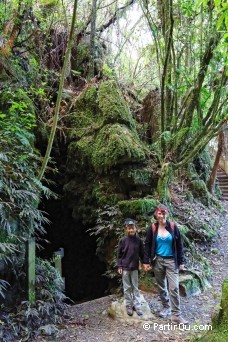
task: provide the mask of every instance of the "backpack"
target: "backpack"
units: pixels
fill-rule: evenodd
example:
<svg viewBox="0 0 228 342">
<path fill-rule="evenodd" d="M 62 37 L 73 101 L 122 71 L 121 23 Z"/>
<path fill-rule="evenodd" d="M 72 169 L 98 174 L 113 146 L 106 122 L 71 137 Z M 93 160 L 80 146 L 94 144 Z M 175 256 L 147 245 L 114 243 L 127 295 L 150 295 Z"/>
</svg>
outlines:
<svg viewBox="0 0 228 342">
<path fill-rule="evenodd" d="M 155 232 L 156 228 L 156 226 L 154 222 L 151 227 L 153 234 Z M 171 229 L 174 231 L 174 227 L 175 223 L 174 222 L 170 222 Z"/>
</svg>

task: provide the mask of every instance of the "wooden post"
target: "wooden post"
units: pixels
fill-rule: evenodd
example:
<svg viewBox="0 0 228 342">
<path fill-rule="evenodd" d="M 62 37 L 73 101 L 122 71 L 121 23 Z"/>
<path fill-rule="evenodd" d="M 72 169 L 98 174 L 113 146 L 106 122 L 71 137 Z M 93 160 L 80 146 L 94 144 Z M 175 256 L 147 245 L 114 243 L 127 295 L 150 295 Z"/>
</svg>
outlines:
<svg viewBox="0 0 228 342">
<path fill-rule="evenodd" d="M 26 258 L 27 264 L 27 294 L 28 300 L 30 303 L 34 303 L 35 301 L 35 238 L 29 238 L 27 242 L 27 254 Z"/>
<path fill-rule="evenodd" d="M 54 256 L 55 268 L 58 269 L 59 272 L 61 277 L 62 277 L 63 283 L 63 290 L 65 290 L 65 280 L 62 276 L 62 259 L 64 256 L 64 248 L 59 248 L 59 250 L 55 252 L 54 251 Z"/>
</svg>

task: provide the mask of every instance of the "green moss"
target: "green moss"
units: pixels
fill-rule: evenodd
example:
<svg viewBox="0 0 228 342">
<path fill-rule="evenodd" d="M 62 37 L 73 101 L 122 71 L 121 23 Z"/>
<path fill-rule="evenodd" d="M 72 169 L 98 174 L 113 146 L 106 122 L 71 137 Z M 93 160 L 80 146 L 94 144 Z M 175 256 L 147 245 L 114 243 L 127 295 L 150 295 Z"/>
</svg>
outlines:
<svg viewBox="0 0 228 342">
<path fill-rule="evenodd" d="M 47 7 L 55 7 L 53 6 L 57 5 L 57 0 L 41 0 L 40 2 L 40 6 Z"/>
<path fill-rule="evenodd" d="M 213 329 L 207 333 L 203 335 L 204 336 L 196 340 L 198 341 L 205 342 L 222 342 L 227 341 L 228 331 L 228 279 L 225 279 L 223 283 L 222 290 L 222 294 L 221 298 L 220 307 L 221 307 L 219 313 L 214 317 L 212 321 L 212 325 Z"/>
<path fill-rule="evenodd" d="M 189 232 L 189 228 L 187 226 L 183 225 L 178 225 L 179 231 L 180 229 L 181 234 L 185 235 Z"/>
<path fill-rule="evenodd" d="M 152 174 L 151 170 L 145 169 L 125 169 L 120 172 L 120 178 L 129 182 L 133 185 L 144 186 L 144 185 L 149 186 L 151 185 L 152 181 Z"/>
<path fill-rule="evenodd" d="M 191 275 L 179 275 L 179 279 L 180 293 L 181 295 L 186 297 L 188 298 L 194 295 L 197 295 L 201 293 L 201 286 L 199 280 L 194 277 Z"/>
<path fill-rule="evenodd" d="M 99 107 L 103 123 L 105 124 L 112 123 L 122 123 L 131 128 L 131 129 L 135 129 L 135 123 L 133 119 L 127 104 L 123 97 L 119 88 L 115 81 L 111 80 L 102 83 L 99 88 L 98 95 L 98 99 Z"/>
<path fill-rule="evenodd" d="M 200 178 L 206 182 L 207 182 L 208 179 L 210 175 L 213 164 L 212 159 L 209 152 L 207 148 L 201 152 L 193 162 L 193 163 L 198 174 Z"/>
<path fill-rule="evenodd" d="M 206 224 L 207 223 L 203 223 L 199 226 L 199 230 L 203 232 L 201 233 L 207 238 L 205 239 L 210 239 L 215 236 L 215 231 L 210 228 L 210 225 Z"/>
<path fill-rule="evenodd" d="M 74 141 L 69 144 L 67 158 L 67 172 L 74 173 L 74 172 L 78 172 L 78 168 L 85 165 L 86 164 L 87 166 L 91 164 L 91 158 L 93 149 L 93 145 L 94 141 L 92 136 L 86 136 L 77 141 Z"/>
<path fill-rule="evenodd" d="M 86 88 L 75 101 L 72 107 L 73 109 L 69 120 L 69 124 L 72 128 L 70 134 L 70 138 L 72 142 L 69 146 L 68 165 L 71 170 L 75 163 L 75 159 L 81 160 L 81 164 L 87 162 L 88 166 L 92 166 L 98 173 L 106 172 L 118 164 L 140 162 L 145 161 L 147 149 L 144 144 L 140 141 L 135 128 L 134 121 L 131 115 L 128 107 L 117 85 L 114 81 L 107 81 L 100 84 L 98 90 L 96 85 Z"/>
<path fill-rule="evenodd" d="M 201 199 L 201 200 L 205 205 L 209 205 L 210 203 L 210 195 L 207 189 L 207 187 L 204 181 L 198 178 L 191 181 L 190 185 L 190 189 L 191 189 L 194 196 Z"/>
<path fill-rule="evenodd" d="M 166 203 L 171 201 L 171 196 L 169 188 L 169 185 L 171 181 L 171 177 L 174 171 L 172 168 L 170 163 L 164 163 L 162 167 L 160 176 L 158 181 L 157 190 L 161 202 Z"/>
<path fill-rule="evenodd" d="M 72 112 L 70 116 L 70 126 L 73 128 L 70 132 L 70 139 L 77 139 L 87 134 L 92 134 L 101 126 L 97 121 L 97 101 L 96 103 L 97 97 L 97 89 L 94 85 L 89 88 L 85 89 L 74 102 Z"/>
<path fill-rule="evenodd" d="M 121 123 L 134 130 L 136 136 L 135 126 L 134 122 L 126 102 L 123 97 L 117 85 L 114 81 L 107 81 L 100 84 L 98 91 L 96 85 L 92 85 L 91 87 L 85 89 L 76 99 L 73 105 L 70 117 L 70 126 L 73 127 L 71 134 L 71 139 L 79 138 L 87 134 L 90 134 L 109 123 L 114 123 L 112 124 Z"/>
<path fill-rule="evenodd" d="M 122 164 L 128 162 L 139 162 L 145 160 L 145 155 L 146 149 L 140 141 L 136 133 L 129 130 L 126 126 L 118 124 L 108 125 L 104 126 L 97 135 L 92 156 L 92 163 L 94 167 L 97 171 L 106 171 L 112 167 L 118 164 Z"/>
<path fill-rule="evenodd" d="M 186 195 L 186 200 L 190 202 L 191 204 L 193 202 L 194 198 L 194 197 L 191 191 L 189 191 Z"/>
<path fill-rule="evenodd" d="M 150 198 L 141 198 L 143 199 L 127 200 L 118 202 L 118 205 L 120 210 L 125 217 L 129 216 L 130 217 L 134 217 L 137 215 L 146 215 L 148 212 L 153 211 L 155 210 L 158 205 L 158 201 L 154 199 Z"/>
<path fill-rule="evenodd" d="M 199 194 L 197 195 L 203 195 L 207 193 L 207 188 L 205 182 L 202 180 L 198 179 L 196 180 L 192 180 L 191 182 L 191 186 L 194 192 L 197 193 Z"/>
<path fill-rule="evenodd" d="M 223 342 L 227 341 L 228 331 L 228 324 L 225 322 L 218 327 L 214 327 L 213 323 L 212 326 L 212 330 L 209 329 L 209 326 L 208 328 L 208 332 L 203 335 L 202 337 L 194 339 L 196 340 L 194 341 L 207 342 Z"/>
<path fill-rule="evenodd" d="M 72 53 L 71 66 L 74 71 L 78 72 L 84 77 L 85 77 L 88 71 L 88 64 L 90 60 L 91 56 L 90 55 L 89 41 L 85 40 L 79 43 L 76 48 L 73 48 Z"/>
<path fill-rule="evenodd" d="M 222 290 L 221 302 L 220 304 L 221 308 L 218 317 L 218 322 L 223 322 L 225 321 L 228 325 L 228 279 L 225 279 L 223 283 Z"/>
<path fill-rule="evenodd" d="M 78 75 L 79 73 L 82 77 L 86 78 L 90 78 L 89 71 L 89 67 L 92 56 L 91 57 L 90 38 L 85 36 L 81 39 L 79 45 L 75 40 L 75 48 L 73 45 L 71 56 L 71 70 L 74 75 Z M 104 48 L 101 43 L 99 39 L 95 39 L 95 42 L 96 56 L 94 60 L 95 68 L 95 74 L 99 74 L 102 71 L 104 59 Z"/>
<path fill-rule="evenodd" d="M 104 179 L 97 181 L 96 182 L 93 187 L 92 196 L 96 199 L 97 203 L 101 206 L 107 205 L 111 206 L 115 205 L 118 201 L 123 199 L 124 195 L 120 193 L 118 193 L 118 189 L 116 187 L 114 182 L 110 182 L 109 180 L 104 178 Z"/>
<path fill-rule="evenodd" d="M 85 89 L 79 97 L 76 102 L 77 103 L 81 100 L 84 105 L 88 105 L 94 109 L 98 108 L 97 107 L 97 86 L 95 85 L 93 85 L 88 88 Z"/>
</svg>

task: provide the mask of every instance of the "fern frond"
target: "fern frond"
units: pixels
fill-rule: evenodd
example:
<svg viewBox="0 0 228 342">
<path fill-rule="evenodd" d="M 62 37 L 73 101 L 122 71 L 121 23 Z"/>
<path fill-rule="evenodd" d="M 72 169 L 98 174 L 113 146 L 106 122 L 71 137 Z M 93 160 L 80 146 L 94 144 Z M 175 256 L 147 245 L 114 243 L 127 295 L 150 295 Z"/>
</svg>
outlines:
<svg viewBox="0 0 228 342">
<path fill-rule="evenodd" d="M 4 298 L 5 298 L 4 290 L 5 291 L 6 291 L 8 286 L 10 286 L 10 284 L 6 281 L 2 279 L 0 279 L 0 296 Z"/>
</svg>

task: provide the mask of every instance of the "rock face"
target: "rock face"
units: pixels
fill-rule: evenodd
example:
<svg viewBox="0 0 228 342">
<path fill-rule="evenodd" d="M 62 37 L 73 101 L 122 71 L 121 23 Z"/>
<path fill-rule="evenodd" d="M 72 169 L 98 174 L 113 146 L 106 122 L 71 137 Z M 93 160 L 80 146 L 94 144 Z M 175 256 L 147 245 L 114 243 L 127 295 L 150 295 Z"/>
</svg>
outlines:
<svg viewBox="0 0 228 342">
<path fill-rule="evenodd" d="M 207 288 L 211 287 L 211 286 L 208 282 L 203 276 L 196 272 L 192 272 L 186 271 L 190 274 L 179 274 L 179 285 L 180 295 L 188 298 L 195 295 L 199 295 L 201 292 Z"/>
<path fill-rule="evenodd" d="M 128 316 L 124 299 L 122 296 L 118 301 L 112 302 L 111 306 L 103 313 L 109 315 L 114 319 L 120 320 L 121 322 L 130 323 L 135 323 L 140 322 L 143 320 L 149 321 L 154 319 L 155 317 L 151 312 L 150 308 L 147 302 L 142 294 L 140 294 L 142 303 L 141 308 L 143 312 L 143 316 L 139 317 L 135 311 L 133 311 L 133 316 Z"/>
<path fill-rule="evenodd" d="M 148 152 L 146 145 L 140 141 L 136 128 L 135 122 L 125 101 L 117 85 L 114 81 L 106 81 L 99 84 L 94 84 L 86 88 L 75 101 L 73 104 L 68 125 L 70 128 L 66 170 L 67 176 L 67 180 L 64 190 L 66 197 L 70 199 L 69 205 L 73 210 L 73 218 L 81 220 L 86 224 L 94 224 L 97 216 L 95 212 L 98 207 L 106 205 L 115 205 L 122 200 L 129 200 L 133 191 L 135 197 L 141 197 L 146 194 L 150 193 L 153 180 L 152 174 L 147 167 L 146 162 L 146 156 Z"/>
<path fill-rule="evenodd" d="M 179 284 L 180 292 L 181 296 L 189 297 L 193 295 L 199 295 L 201 292 L 200 286 L 196 279 L 193 278 L 192 275 L 182 275 L 180 276 L 179 277 Z"/>
<path fill-rule="evenodd" d="M 71 296 L 76 300 L 82 298 L 84 292 L 85 296 L 89 298 L 91 291 L 84 291 L 91 283 L 91 269 L 100 269 L 100 275 L 113 273 L 112 277 L 116 282 L 116 271 L 115 267 L 117 242 L 124 233 L 123 228 L 123 222 L 126 217 L 132 217 L 138 221 L 142 220 L 144 229 L 147 212 L 153 210 L 158 202 L 151 196 L 151 189 L 156 187 L 156 177 L 153 171 L 152 162 L 148 163 L 149 150 L 146 144 L 142 142 L 137 132 L 135 120 L 116 82 L 112 80 L 95 83 L 87 84 L 84 89 L 71 105 L 70 113 L 66 118 L 65 124 L 68 128 L 67 133 L 67 148 L 65 160 L 62 165 L 64 172 L 61 182 L 63 186 L 63 195 L 58 207 L 53 207 L 53 219 L 55 223 L 56 231 L 52 233 L 51 242 L 59 234 L 56 248 L 62 247 L 66 248 L 66 254 L 63 260 L 66 280 L 66 287 Z M 93 227 L 97 228 L 92 232 L 95 236 L 91 237 L 87 231 Z M 71 272 L 70 268 L 75 260 L 79 260 Z M 101 264 L 94 263 L 98 256 Z M 74 288 L 77 296 L 71 295 Z M 109 285 L 116 288 L 116 283 Z M 84 282 L 78 280 L 78 275 Z M 79 298 L 79 285 L 81 293 Z M 103 269 L 106 264 L 107 270 Z M 88 266 L 84 267 L 86 262 Z"/>
<path fill-rule="evenodd" d="M 75 157 L 77 156 L 79 160 L 87 166 L 92 168 L 99 173 L 105 173 L 115 166 L 125 163 L 143 162 L 145 159 L 146 147 L 140 141 L 136 129 L 135 124 L 128 107 L 120 92 L 118 87 L 114 81 L 107 81 L 100 84 L 98 88 L 95 84 L 84 90 L 76 100 L 73 106 L 70 120 L 71 132 L 71 141 L 69 146 L 68 165 L 68 169 L 74 167 Z M 73 153 L 73 164 L 71 159 Z"/>
</svg>

